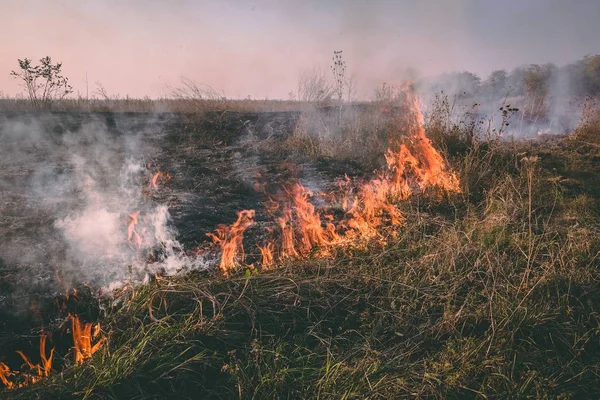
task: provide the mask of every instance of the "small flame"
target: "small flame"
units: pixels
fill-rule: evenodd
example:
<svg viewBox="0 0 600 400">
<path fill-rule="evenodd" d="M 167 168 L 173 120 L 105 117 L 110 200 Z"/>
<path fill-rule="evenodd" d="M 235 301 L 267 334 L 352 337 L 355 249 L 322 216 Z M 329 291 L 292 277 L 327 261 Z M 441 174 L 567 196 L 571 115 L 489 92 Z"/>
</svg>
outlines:
<svg viewBox="0 0 600 400">
<path fill-rule="evenodd" d="M 5 363 L 1 362 L 0 363 L 0 380 L 6 387 L 10 389 L 13 388 L 14 384 L 10 381 L 8 379 L 9 376 L 12 375 L 12 371 L 10 369 Z"/>
<path fill-rule="evenodd" d="M 159 180 L 166 181 L 170 180 L 173 177 L 168 172 L 158 171 L 153 176 L 151 180 L 151 187 L 155 190 L 159 188 L 158 184 Z"/>
<path fill-rule="evenodd" d="M 269 242 L 264 246 L 259 246 L 259 250 L 261 254 L 262 259 L 262 263 L 261 264 L 264 270 L 274 265 L 274 246 L 273 242 Z"/>
<path fill-rule="evenodd" d="M 281 230 L 281 255 L 283 258 L 294 257 L 298 257 L 299 255 L 295 248 L 294 241 L 293 229 L 292 220 L 292 211 L 290 208 L 287 208 L 283 211 L 283 215 L 277 219 L 277 221 Z"/>
<path fill-rule="evenodd" d="M 238 213 L 238 219 L 231 226 L 225 225 L 219 225 L 216 229 L 216 234 L 206 234 L 216 243 L 220 246 L 222 253 L 219 268 L 225 276 L 230 275 L 231 271 L 235 266 L 238 259 L 244 259 L 244 251 L 242 243 L 244 233 L 254 222 L 255 210 L 243 210 Z"/>
<path fill-rule="evenodd" d="M 127 238 L 130 243 L 133 239 L 138 249 L 142 247 L 142 239 L 136 230 L 136 226 L 138 223 L 138 219 L 140 215 L 140 211 L 139 210 L 129 214 L 130 221 L 128 227 L 127 234 Z"/>
<path fill-rule="evenodd" d="M 84 323 L 82 324 L 77 316 L 71 316 L 72 328 L 72 334 L 74 345 L 74 359 L 76 364 L 79 364 L 92 357 L 92 355 L 102 347 L 104 341 L 104 337 L 99 339 L 96 344 L 92 345 L 92 339 L 99 334 L 99 326 L 94 328 L 96 335 L 92 335 L 93 323 Z"/>
<path fill-rule="evenodd" d="M 50 355 L 46 356 L 46 334 L 42 333 L 40 336 L 40 344 L 39 351 L 41 364 L 34 364 L 29 357 L 26 356 L 22 351 L 18 350 L 16 352 L 27 365 L 32 373 L 23 374 L 24 380 L 15 387 L 20 387 L 21 387 L 38 382 L 43 378 L 47 378 L 51 371 L 54 352 L 54 347 L 50 351 Z M 7 378 L 14 374 L 5 363 L 0 362 L 0 381 L 9 389 L 14 388 L 16 385 Z"/>
</svg>

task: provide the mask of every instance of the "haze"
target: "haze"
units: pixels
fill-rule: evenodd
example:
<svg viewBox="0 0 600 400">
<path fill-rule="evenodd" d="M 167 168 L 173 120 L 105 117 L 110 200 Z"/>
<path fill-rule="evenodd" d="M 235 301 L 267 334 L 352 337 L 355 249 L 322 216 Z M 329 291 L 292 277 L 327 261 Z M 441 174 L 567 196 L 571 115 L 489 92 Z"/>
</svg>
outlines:
<svg viewBox="0 0 600 400">
<path fill-rule="evenodd" d="M 436 1 L 431 0 L 375 1 L 314 0 L 300 1 L 257 0 L 251 1 L 149 1 L 81 1 L 5 0 L 0 5 L 0 92 L 12 96 L 22 91 L 10 74 L 17 66 L 16 58 L 38 59 L 46 55 L 64 63 L 63 72 L 80 95 L 86 96 L 86 73 L 90 96 L 96 88 L 95 82 L 101 82 L 110 95 L 155 97 L 168 95 L 183 77 L 218 88 L 231 98 L 288 98 L 288 93 L 296 89 L 298 76 L 302 70 L 317 66 L 328 69 L 333 50 L 342 50 L 350 72 L 356 76 L 359 97 L 370 96 L 377 85 L 384 81 L 397 81 L 408 75 L 428 76 L 446 72 L 469 70 L 485 78 L 493 69 L 510 69 L 522 64 L 552 62 L 560 66 L 591 54 L 600 53 L 600 2 L 596 0 L 578 0 L 576 5 L 559 0 L 470 0 Z"/>
</svg>

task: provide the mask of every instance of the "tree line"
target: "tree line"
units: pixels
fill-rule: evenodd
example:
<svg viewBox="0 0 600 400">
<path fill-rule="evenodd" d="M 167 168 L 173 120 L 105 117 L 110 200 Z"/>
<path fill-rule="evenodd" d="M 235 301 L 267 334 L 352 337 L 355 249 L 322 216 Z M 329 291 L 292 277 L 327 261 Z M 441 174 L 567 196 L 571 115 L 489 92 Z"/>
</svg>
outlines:
<svg viewBox="0 0 600 400">
<path fill-rule="evenodd" d="M 563 91 L 561 94 L 572 96 L 600 96 L 600 55 L 588 55 L 578 61 L 559 67 L 551 63 L 541 65 L 533 64 L 516 67 L 510 72 L 503 69 L 494 71 L 484 80 L 474 73 L 467 71 L 442 75 L 426 82 L 421 82 L 422 85 L 431 86 L 456 93 L 487 95 L 493 98 L 499 98 L 507 96 L 522 96 L 527 95 L 532 96 L 545 97 L 553 90 Z"/>
</svg>

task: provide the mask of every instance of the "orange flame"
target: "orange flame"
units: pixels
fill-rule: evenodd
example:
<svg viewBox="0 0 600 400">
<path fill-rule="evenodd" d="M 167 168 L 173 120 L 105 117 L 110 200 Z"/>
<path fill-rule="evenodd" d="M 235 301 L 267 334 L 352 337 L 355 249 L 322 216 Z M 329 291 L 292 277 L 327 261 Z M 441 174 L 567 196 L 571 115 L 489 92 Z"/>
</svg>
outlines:
<svg viewBox="0 0 600 400">
<path fill-rule="evenodd" d="M 16 352 L 28 366 L 30 370 L 34 372 L 36 375 L 28 373 L 23 375 L 25 380 L 17 385 L 16 387 L 22 387 L 37 382 L 43 378 L 48 377 L 51 371 L 54 352 L 54 347 L 50 351 L 50 355 L 46 356 L 46 334 L 42 333 L 40 336 L 40 344 L 39 351 L 41 364 L 34 364 L 22 351 L 18 350 Z M 13 373 L 5 363 L 0 363 L 0 381 L 9 389 L 15 387 L 15 384 L 7 379 Z"/>
<path fill-rule="evenodd" d="M 134 240 L 138 248 L 142 248 L 142 239 L 136 230 L 136 226 L 138 223 L 138 219 L 140 215 L 140 211 L 139 210 L 129 214 L 130 221 L 128 227 L 127 234 L 128 232 L 127 238 L 130 242 Z"/>
<path fill-rule="evenodd" d="M 289 208 L 285 208 L 281 217 L 277 218 L 277 221 L 281 230 L 281 256 L 285 258 L 290 257 L 298 257 L 299 255 L 295 248 L 294 241 L 293 229 L 292 220 L 292 210 Z"/>
<path fill-rule="evenodd" d="M 446 192 L 460 192 L 459 179 L 454 173 L 447 171 L 443 157 L 433 146 L 430 139 L 426 135 L 424 124 L 424 119 L 418 99 L 414 91 L 405 85 L 403 93 L 405 97 L 406 113 L 409 120 L 409 137 L 410 141 L 408 145 L 402 144 L 397 152 L 389 149 L 386 155 L 388 168 L 392 173 L 391 179 L 395 189 L 405 195 L 410 193 L 410 187 L 406 173 L 410 172 L 414 175 L 412 179 L 419 189 L 423 190 L 429 187 L 434 187 Z"/>
<path fill-rule="evenodd" d="M 338 192 L 323 195 L 324 200 L 338 204 L 344 212 L 344 218 L 336 224 L 333 215 L 324 214 L 311 203 L 314 193 L 297 182 L 285 188 L 277 200 L 270 198 L 265 204 L 266 212 L 273 216 L 279 229 L 280 241 L 277 247 L 273 238 L 264 246 L 259 248 L 263 268 L 270 268 L 276 259 L 296 258 L 307 255 L 317 249 L 319 255 L 326 254 L 327 249 L 344 244 L 358 243 L 374 239 L 385 242 L 385 234 L 396 234 L 392 228 L 401 224 L 405 218 L 395 204 L 407 198 L 417 190 L 423 191 L 432 187 L 444 193 L 460 191 L 458 178 L 446 168 L 445 161 L 426 136 L 424 126 L 424 119 L 420 109 L 418 100 L 412 89 L 405 85 L 401 91 L 388 91 L 391 96 L 398 97 L 402 96 L 404 112 L 400 115 L 406 127 L 407 136 L 397 138 L 385 153 L 386 167 L 376 178 L 358 186 L 346 176 L 344 180 L 338 182 Z M 232 226 L 220 225 L 215 234 L 208 234 L 222 249 L 220 268 L 225 275 L 229 275 L 235 266 L 236 260 L 244 256 L 242 241 L 245 230 L 253 223 L 254 210 L 243 210 L 238 215 L 238 219 Z"/>
<path fill-rule="evenodd" d="M 102 347 L 104 341 L 104 337 L 100 338 L 96 344 L 92 345 L 92 339 L 98 336 L 100 329 L 98 323 L 94 328 L 94 334 L 92 334 L 93 323 L 84 323 L 82 324 L 77 316 L 71 316 L 72 328 L 72 334 L 74 345 L 74 359 L 77 365 L 92 357 L 92 355 Z"/>
<path fill-rule="evenodd" d="M 12 373 L 10 369 L 5 363 L 1 362 L 0 363 L 0 380 L 6 387 L 10 389 L 13 388 L 13 384 L 10 380 L 9 382 L 8 378 Z"/>
<path fill-rule="evenodd" d="M 259 250 L 261 254 L 262 259 L 262 263 L 261 264 L 264 270 L 265 269 L 271 267 L 274 263 L 274 246 L 273 242 L 269 242 L 264 246 L 259 246 Z"/>
<path fill-rule="evenodd" d="M 166 181 L 170 180 L 173 177 L 168 172 L 158 171 L 153 176 L 151 180 L 151 187 L 155 190 L 159 188 L 158 182 L 159 180 Z"/>
<path fill-rule="evenodd" d="M 225 276 L 230 275 L 231 271 L 235 266 L 236 260 L 244 258 L 244 251 L 242 243 L 244 233 L 254 222 L 255 210 L 243 210 L 238 213 L 238 218 L 231 226 L 225 225 L 219 225 L 216 229 L 216 234 L 209 233 L 208 236 L 212 238 L 213 242 L 219 244 L 222 252 L 219 268 Z"/>
<path fill-rule="evenodd" d="M 278 202 L 272 199 L 266 206 L 268 214 L 275 215 L 281 210 L 276 220 L 279 227 L 281 244 L 279 250 L 279 258 L 296 258 L 301 255 L 306 255 L 317 247 L 323 255 L 323 250 L 342 244 L 377 238 L 383 240 L 384 228 L 398 226 L 404 221 L 403 215 L 394 203 L 406 199 L 416 190 L 435 188 L 443 192 L 456 192 L 460 191 L 458 178 L 448 171 L 443 158 L 425 135 L 423 116 L 420 109 L 417 97 L 411 89 L 405 86 L 402 92 L 393 92 L 395 96 L 404 95 L 404 112 L 402 116 L 407 121 L 408 135 L 394 150 L 392 145 L 385 153 L 386 167 L 377 177 L 355 188 L 348 177 L 339 182 L 338 194 L 325 194 L 324 198 L 337 203 L 345 213 L 344 219 L 336 226 L 331 215 L 322 215 L 310 201 L 314 194 L 299 183 L 295 183 L 285 191 L 288 198 Z M 263 266 L 271 266 L 275 257 L 275 247 L 272 241 L 265 247 L 259 247 L 263 260 Z"/>
</svg>

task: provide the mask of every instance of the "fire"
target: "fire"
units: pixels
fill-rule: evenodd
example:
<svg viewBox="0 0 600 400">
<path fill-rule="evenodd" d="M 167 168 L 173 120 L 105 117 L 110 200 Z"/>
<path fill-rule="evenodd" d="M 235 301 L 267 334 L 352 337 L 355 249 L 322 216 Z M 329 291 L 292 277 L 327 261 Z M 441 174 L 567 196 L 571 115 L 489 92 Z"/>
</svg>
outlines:
<svg viewBox="0 0 600 400">
<path fill-rule="evenodd" d="M 151 187 L 155 190 L 159 188 L 158 184 L 159 180 L 166 181 L 170 180 L 173 177 L 168 172 L 158 171 L 153 176 L 151 180 Z"/>
<path fill-rule="evenodd" d="M 52 365 L 52 361 L 54 353 L 54 348 L 50 349 L 50 354 L 48 357 L 46 354 L 46 336 L 43 332 L 40 336 L 40 344 L 39 349 L 40 359 L 43 364 L 33 364 L 29 358 L 21 351 L 16 351 L 21 357 L 31 370 L 37 372 L 37 377 L 30 377 L 31 384 L 44 377 L 48 377 L 50 373 Z"/>
<path fill-rule="evenodd" d="M 5 363 L 1 362 L 0 363 L 0 380 L 6 387 L 10 389 L 13 388 L 13 384 L 10 380 L 9 382 L 8 378 L 12 373 L 10 369 Z"/>
<path fill-rule="evenodd" d="M 281 256 L 285 258 L 290 257 L 298 257 L 299 255 L 295 248 L 294 241 L 293 229 L 292 220 L 292 212 L 291 208 L 286 208 L 284 211 L 282 216 L 277 219 L 277 221 L 281 230 Z"/>
<path fill-rule="evenodd" d="M 102 347 L 104 341 L 103 337 L 98 340 L 96 344 L 92 345 L 92 339 L 99 335 L 99 325 L 93 326 L 93 323 L 84 323 L 82 324 L 77 316 L 71 316 L 72 328 L 72 334 L 74 345 L 74 359 L 76 364 L 79 364 L 88 359 L 97 351 Z M 92 328 L 94 328 L 94 334 L 92 334 Z"/>
<path fill-rule="evenodd" d="M 212 239 L 214 243 L 218 244 L 222 251 L 220 263 L 219 267 L 223 274 L 227 276 L 235 266 L 238 259 L 243 259 L 244 255 L 244 251 L 242 243 L 244 233 L 254 222 L 255 210 L 243 210 L 238 213 L 238 218 L 231 226 L 223 225 L 217 226 L 215 234 L 208 234 Z"/>
<path fill-rule="evenodd" d="M 261 254 L 262 260 L 261 264 L 264 269 L 271 267 L 274 263 L 274 245 L 271 241 L 264 246 L 259 246 L 259 250 Z"/>
<path fill-rule="evenodd" d="M 268 200 L 265 204 L 266 211 L 273 219 L 277 229 L 268 228 L 272 235 L 264 246 L 258 246 L 262 260 L 261 264 L 264 269 L 273 267 L 275 260 L 300 258 L 311 254 L 324 255 L 337 246 L 362 244 L 374 240 L 384 244 L 388 236 L 396 234 L 397 229 L 404 221 L 404 217 L 397 206 L 398 202 L 408 198 L 417 191 L 433 189 L 441 193 L 460 192 L 459 181 L 455 174 L 448 170 L 445 161 L 425 133 L 424 120 L 417 97 L 407 84 L 400 91 L 390 91 L 391 100 L 401 100 L 403 112 L 396 115 L 399 130 L 405 134 L 394 139 L 385 154 L 386 164 L 383 170 L 376 172 L 375 178 L 365 182 L 352 181 L 348 176 L 338 182 L 338 188 L 336 192 L 322 194 L 319 203 L 327 205 L 319 209 L 314 205 L 315 194 L 297 181 L 289 184 L 275 196 L 267 194 Z M 254 221 L 254 210 L 243 210 L 238 215 L 237 221 L 230 226 L 222 225 L 217 227 L 216 234 L 208 234 L 221 248 L 220 268 L 225 276 L 230 275 L 237 262 L 245 257 L 242 242 L 244 232 Z M 344 213 L 341 220 L 336 221 L 332 213 L 326 212 L 336 207 Z M 135 228 L 136 219 L 132 217 L 132 223 Z M 282 166 L 294 171 L 287 164 Z M 264 184 L 255 187 L 264 189 Z M 280 238 L 273 236 L 276 231 Z M 390 107 L 390 112 L 398 107 Z M 155 175 L 154 184 L 159 175 Z"/>
<path fill-rule="evenodd" d="M 138 219 L 140 215 L 140 211 L 135 211 L 129 215 L 130 221 L 128 227 L 127 234 L 127 238 L 130 243 L 133 239 L 139 250 L 142 246 L 142 239 L 136 230 L 136 226 L 138 223 Z"/>
<path fill-rule="evenodd" d="M 403 89 L 407 117 L 409 121 L 409 144 L 401 144 L 397 152 L 389 148 L 386 155 L 387 166 L 394 188 L 401 196 L 406 197 L 411 191 L 410 183 L 414 183 L 421 191 L 432 186 L 444 192 L 460 192 L 459 181 L 454 173 L 447 171 L 443 157 L 433 146 L 430 139 L 426 135 L 424 124 L 424 119 L 418 99 L 413 91 L 406 84 Z"/>
<path fill-rule="evenodd" d="M 20 383 L 16 384 L 8 379 L 8 377 L 14 374 L 5 363 L 0 362 L 0 380 L 6 387 L 10 389 L 14 387 L 22 387 L 37 382 L 42 379 L 48 377 L 51 371 L 54 352 L 54 348 L 50 349 L 49 357 L 46 353 L 46 334 L 42 333 L 40 336 L 39 352 L 40 356 L 41 364 L 34 364 L 29 357 L 25 355 L 22 351 L 18 350 L 16 352 L 29 368 L 32 373 L 23 374 L 24 380 Z"/>
</svg>

